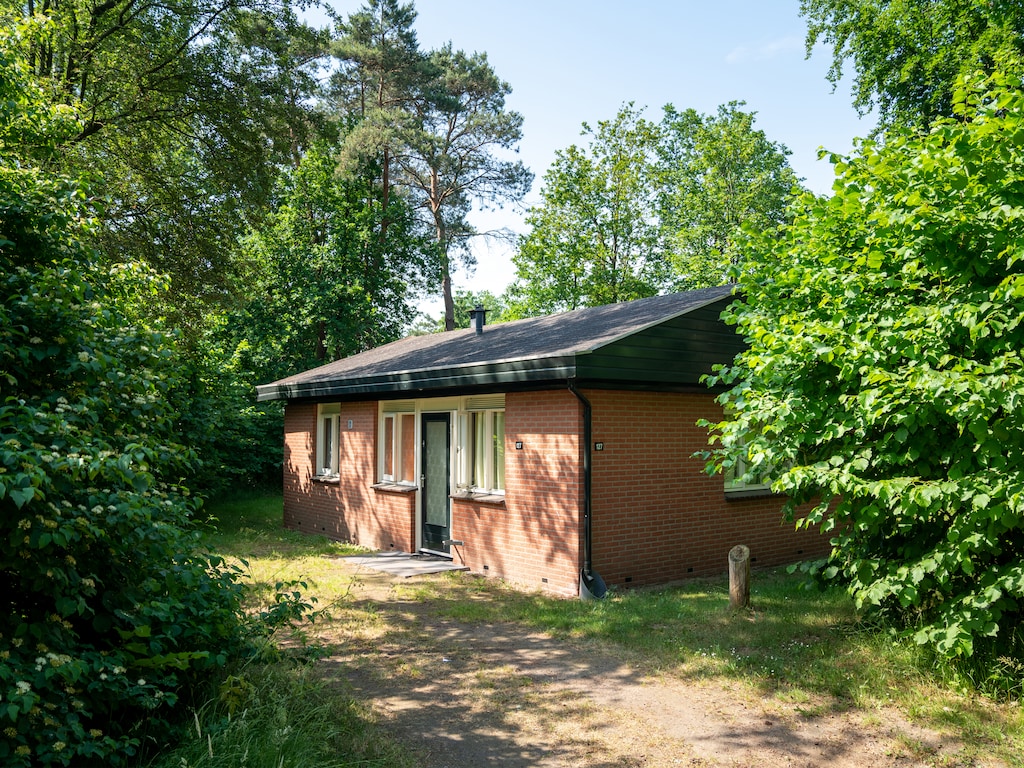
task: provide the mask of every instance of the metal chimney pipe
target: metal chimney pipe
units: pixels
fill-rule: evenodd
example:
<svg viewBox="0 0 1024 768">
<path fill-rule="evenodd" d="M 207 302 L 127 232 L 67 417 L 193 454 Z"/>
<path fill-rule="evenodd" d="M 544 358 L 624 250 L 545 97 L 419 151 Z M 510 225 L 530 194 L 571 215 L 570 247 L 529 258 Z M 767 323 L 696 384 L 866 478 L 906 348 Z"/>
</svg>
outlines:
<svg viewBox="0 0 1024 768">
<path fill-rule="evenodd" d="M 469 312 L 471 321 L 475 323 L 475 330 L 477 335 L 482 335 L 485 322 L 485 317 L 487 310 L 481 304 L 477 304 L 475 308 Z"/>
</svg>

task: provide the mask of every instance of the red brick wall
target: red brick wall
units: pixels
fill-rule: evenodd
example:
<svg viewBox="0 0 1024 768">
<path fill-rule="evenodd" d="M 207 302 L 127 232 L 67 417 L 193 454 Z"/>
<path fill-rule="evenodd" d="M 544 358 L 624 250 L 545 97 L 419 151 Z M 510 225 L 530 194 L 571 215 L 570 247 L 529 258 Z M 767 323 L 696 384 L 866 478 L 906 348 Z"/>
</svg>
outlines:
<svg viewBox="0 0 1024 768">
<path fill-rule="evenodd" d="M 284 479 L 284 527 L 328 536 L 333 539 L 362 545 L 374 549 L 411 551 L 415 544 L 415 494 L 379 493 L 370 488 L 376 480 L 377 402 L 342 403 L 340 419 L 339 478 L 337 482 L 322 482 L 314 479 L 314 441 L 317 407 L 309 404 L 288 404 L 285 414 Z M 348 429 L 348 420 L 352 420 L 352 430 Z"/>
<path fill-rule="evenodd" d="M 693 453 L 707 446 L 707 431 L 694 425 L 699 418 L 721 415 L 711 395 L 591 391 L 585 393 L 593 404 L 593 441 L 604 443 L 604 450 L 593 452 L 593 567 L 608 584 L 653 584 L 726 571 L 728 550 L 738 543 L 750 546 L 753 566 L 781 564 L 828 552 L 827 538 L 814 533 L 797 533 L 781 517 L 781 500 L 773 497 L 727 501 L 721 476 L 708 477 Z M 506 397 L 506 493 L 504 505 L 453 500 L 451 536 L 463 542 L 452 554 L 473 571 L 561 594 L 576 594 L 583 559 L 582 528 L 583 493 L 581 404 L 567 389 L 535 393 L 509 393 Z M 316 406 L 288 405 L 285 418 L 285 526 L 379 549 L 415 550 L 416 495 L 374 491 L 377 433 L 377 402 L 341 404 L 341 478 L 336 484 L 312 480 Z"/>
<path fill-rule="evenodd" d="M 694 425 L 701 418 L 721 418 L 721 411 L 711 395 L 593 391 L 585 393 L 593 404 L 593 441 L 604 443 L 604 450 L 593 452 L 593 568 L 610 584 L 657 584 L 693 576 L 723 573 L 728 569 L 728 551 L 737 544 L 749 545 L 753 567 L 788 563 L 828 552 L 828 539 L 815 532 L 795 532 L 793 524 L 783 522 L 779 497 L 726 500 L 722 476 L 706 476 L 702 461 L 692 454 L 707 447 L 707 430 Z"/>
<path fill-rule="evenodd" d="M 507 394 L 505 410 L 506 504 L 502 506 L 454 500 L 453 508 L 452 536 L 466 543 L 458 552 L 473 572 L 500 577 L 519 584 L 567 595 L 576 595 L 580 557 L 580 527 L 583 491 L 583 480 L 580 453 L 581 410 L 575 396 L 566 390 L 548 392 Z M 515 449 L 516 441 L 522 441 L 523 449 Z"/>
</svg>

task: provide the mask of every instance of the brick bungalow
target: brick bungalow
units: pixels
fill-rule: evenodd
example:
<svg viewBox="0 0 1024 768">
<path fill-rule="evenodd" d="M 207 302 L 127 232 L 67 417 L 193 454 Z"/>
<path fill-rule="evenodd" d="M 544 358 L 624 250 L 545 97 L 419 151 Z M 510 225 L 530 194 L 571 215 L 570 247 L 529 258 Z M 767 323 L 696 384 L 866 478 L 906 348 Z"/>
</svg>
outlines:
<svg viewBox="0 0 1024 768">
<path fill-rule="evenodd" d="M 403 339 L 257 388 L 259 400 L 286 399 L 284 438 L 284 522 L 287 527 L 383 550 L 438 552 L 475 572 L 569 596 L 579 592 L 582 572 L 597 572 L 607 585 L 645 585 L 725 572 L 729 548 L 746 543 L 754 566 L 782 564 L 827 552 L 827 539 L 815 533 L 797 532 L 780 518 L 781 500 L 760 487 L 705 473 L 694 453 L 707 446 L 707 431 L 695 425 L 699 418 L 720 418 L 721 410 L 700 378 L 743 348 L 741 340 L 719 317 L 731 299 L 728 286 L 676 294 L 487 326 L 480 312 L 475 328 Z"/>
</svg>

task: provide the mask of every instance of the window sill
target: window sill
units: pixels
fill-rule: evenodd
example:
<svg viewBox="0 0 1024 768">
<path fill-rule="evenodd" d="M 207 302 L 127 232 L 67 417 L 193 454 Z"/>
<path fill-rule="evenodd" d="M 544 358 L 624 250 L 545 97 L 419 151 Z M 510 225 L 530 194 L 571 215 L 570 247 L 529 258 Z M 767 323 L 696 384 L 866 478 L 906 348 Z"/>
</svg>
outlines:
<svg viewBox="0 0 1024 768">
<path fill-rule="evenodd" d="M 472 492 L 466 491 L 453 494 L 449 497 L 454 500 L 465 501 L 503 507 L 505 506 L 505 496 L 502 494 L 492 494 L 480 492 Z"/>
<path fill-rule="evenodd" d="M 340 484 L 340 476 L 336 475 L 315 475 L 312 479 L 313 482 L 328 484 Z"/>
<path fill-rule="evenodd" d="M 769 487 L 763 488 L 755 488 L 739 490 L 731 490 L 725 491 L 725 497 L 726 501 L 734 501 L 758 498 L 766 498 L 778 495 L 773 492 Z"/>
<path fill-rule="evenodd" d="M 388 482 L 382 482 L 371 485 L 372 489 L 377 492 L 402 494 L 413 493 L 419 490 L 418 486 Z"/>
</svg>

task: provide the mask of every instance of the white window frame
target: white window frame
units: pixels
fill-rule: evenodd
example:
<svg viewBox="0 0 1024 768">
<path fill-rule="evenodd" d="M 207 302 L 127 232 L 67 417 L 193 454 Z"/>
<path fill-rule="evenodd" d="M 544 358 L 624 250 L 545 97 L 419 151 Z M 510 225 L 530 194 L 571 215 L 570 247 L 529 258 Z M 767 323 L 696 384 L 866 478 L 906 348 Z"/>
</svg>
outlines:
<svg viewBox="0 0 1024 768">
<path fill-rule="evenodd" d="M 505 495 L 504 473 L 505 461 L 504 395 L 493 396 L 464 398 L 458 417 L 456 466 L 457 476 L 456 484 L 460 491 L 493 495 Z M 492 439 L 495 435 L 495 426 L 499 419 L 501 424 L 500 444 L 493 443 Z M 478 433 L 485 436 L 482 441 L 477 438 Z"/>
<path fill-rule="evenodd" d="M 339 476 L 340 458 L 340 404 L 318 404 L 317 419 L 315 457 L 315 473 L 317 477 L 328 478 L 335 478 Z"/>
<path fill-rule="evenodd" d="M 416 401 L 391 401 L 382 403 L 379 424 L 378 478 L 383 482 L 412 486 L 416 485 L 416 453 L 414 449 L 412 460 L 413 465 L 407 473 L 412 479 L 401 479 L 405 469 L 402 462 L 403 431 L 409 427 L 403 425 L 403 416 L 412 416 L 411 425 L 413 432 L 413 443 L 416 444 Z M 389 430 L 391 434 L 391 472 L 386 472 L 388 462 L 386 448 Z"/>
<path fill-rule="evenodd" d="M 759 478 L 748 481 L 744 479 L 747 474 L 748 466 L 745 457 L 737 457 L 735 463 L 723 472 L 725 494 L 751 494 L 770 493 L 772 478 L 768 475 L 764 475 Z M 724 412 L 725 418 L 733 418 L 734 412 L 731 407 L 727 406 Z M 747 449 L 745 440 L 742 448 Z"/>
<path fill-rule="evenodd" d="M 771 479 L 765 476 L 749 482 L 744 480 L 747 470 L 747 463 L 743 458 L 739 458 L 732 467 L 726 469 L 724 473 L 725 493 L 737 493 L 761 491 L 770 492 Z"/>
</svg>

